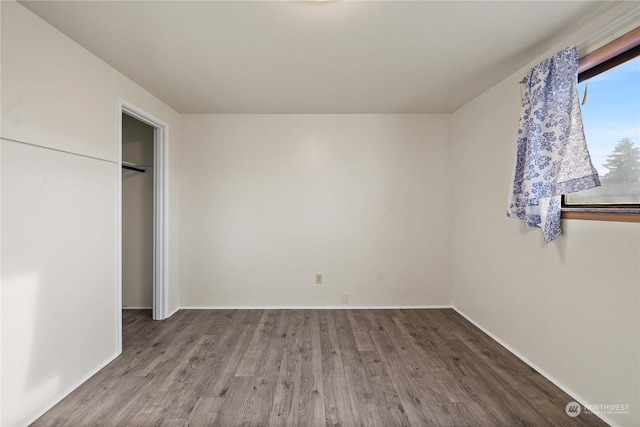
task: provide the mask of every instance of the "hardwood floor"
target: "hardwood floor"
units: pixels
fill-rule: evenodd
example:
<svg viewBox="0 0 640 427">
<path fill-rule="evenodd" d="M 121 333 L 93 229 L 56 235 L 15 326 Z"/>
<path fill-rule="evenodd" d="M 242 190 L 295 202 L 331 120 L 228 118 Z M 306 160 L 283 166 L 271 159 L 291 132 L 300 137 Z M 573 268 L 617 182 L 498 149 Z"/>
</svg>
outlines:
<svg viewBox="0 0 640 427">
<path fill-rule="evenodd" d="M 594 415 L 582 413 L 573 419 L 565 413 L 565 406 L 572 398 L 560 390 L 452 310 L 182 310 L 166 321 L 154 322 L 146 310 L 125 310 L 123 316 L 123 354 L 36 421 L 33 425 L 142 426 L 314 426 L 327 425 L 360 426 L 607 426 Z"/>
</svg>

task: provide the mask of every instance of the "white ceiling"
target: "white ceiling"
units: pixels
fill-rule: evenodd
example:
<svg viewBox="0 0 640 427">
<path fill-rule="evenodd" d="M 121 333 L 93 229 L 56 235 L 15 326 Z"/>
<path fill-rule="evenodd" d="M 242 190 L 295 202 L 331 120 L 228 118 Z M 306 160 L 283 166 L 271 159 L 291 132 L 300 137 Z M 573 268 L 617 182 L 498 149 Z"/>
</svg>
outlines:
<svg viewBox="0 0 640 427">
<path fill-rule="evenodd" d="M 570 1 L 178 1 L 27 1 L 22 4 L 181 113 L 428 113 L 453 111 L 519 68 L 548 46 L 549 41 L 586 16 L 613 7 L 615 2 Z"/>
</svg>

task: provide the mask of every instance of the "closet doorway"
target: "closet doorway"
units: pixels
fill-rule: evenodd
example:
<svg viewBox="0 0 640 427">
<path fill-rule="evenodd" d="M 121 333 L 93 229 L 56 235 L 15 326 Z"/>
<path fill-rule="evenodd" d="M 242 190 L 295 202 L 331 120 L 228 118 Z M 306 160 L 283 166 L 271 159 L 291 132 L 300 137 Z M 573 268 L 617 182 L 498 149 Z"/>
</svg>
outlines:
<svg viewBox="0 0 640 427">
<path fill-rule="evenodd" d="M 122 299 L 123 309 L 152 309 L 153 305 L 153 196 L 154 178 L 153 174 L 154 154 L 154 128 L 128 115 L 123 113 L 122 118 Z"/>
<path fill-rule="evenodd" d="M 119 188 L 119 231 L 118 242 L 119 254 L 118 339 L 119 351 L 122 351 L 122 308 L 151 308 L 153 320 L 162 320 L 168 317 L 168 282 L 167 191 L 167 171 L 168 125 L 127 102 L 120 100 L 119 130 L 120 140 L 120 160 L 122 172 Z"/>
</svg>

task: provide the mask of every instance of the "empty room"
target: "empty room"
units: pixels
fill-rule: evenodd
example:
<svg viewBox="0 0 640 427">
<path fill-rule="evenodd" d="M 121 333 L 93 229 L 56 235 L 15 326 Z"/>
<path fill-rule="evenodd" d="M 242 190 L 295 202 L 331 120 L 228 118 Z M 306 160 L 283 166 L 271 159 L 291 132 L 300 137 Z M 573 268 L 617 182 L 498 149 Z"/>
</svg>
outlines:
<svg viewBox="0 0 640 427">
<path fill-rule="evenodd" d="M 640 426 L 640 1 L 56 1 L 5 1 L 1 6 L 0 241 L 0 426 L 69 426 Z"/>
</svg>

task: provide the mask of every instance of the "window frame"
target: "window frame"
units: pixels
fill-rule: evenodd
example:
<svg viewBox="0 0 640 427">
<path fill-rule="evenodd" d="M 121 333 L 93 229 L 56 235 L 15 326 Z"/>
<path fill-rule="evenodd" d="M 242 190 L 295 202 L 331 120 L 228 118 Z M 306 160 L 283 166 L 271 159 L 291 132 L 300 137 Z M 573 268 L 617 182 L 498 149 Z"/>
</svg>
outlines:
<svg viewBox="0 0 640 427">
<path fill-rule="evenodd" d="M 637 56 L 640 49 L 640 26 L 579 59 L 578 82 L 583 81 L 607 71 L 612 68 Z M 630 222 L 640 222 L 640 204 L 619 204 L 615 205 L 607 204 L 592 204 L 588 205 L 580 204 L 566 204 L 565 195 L 563 195 L 561 205 L 561 219 L 568 219 Z"/>
</svg>

